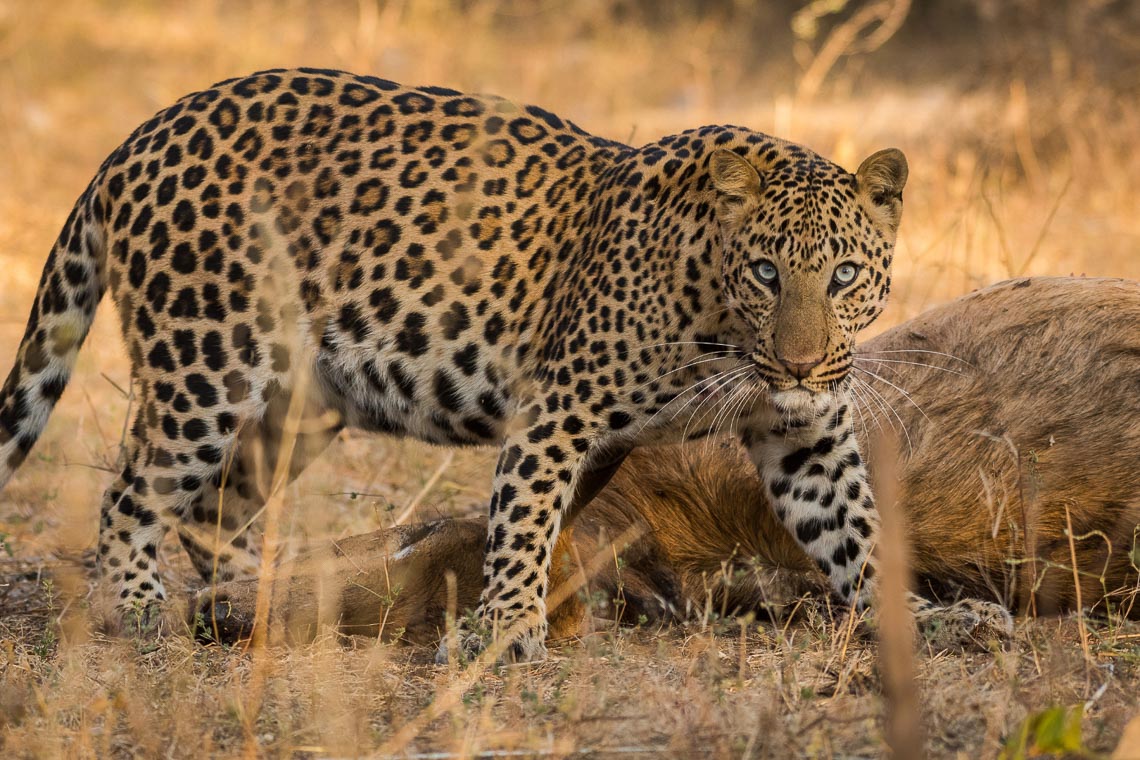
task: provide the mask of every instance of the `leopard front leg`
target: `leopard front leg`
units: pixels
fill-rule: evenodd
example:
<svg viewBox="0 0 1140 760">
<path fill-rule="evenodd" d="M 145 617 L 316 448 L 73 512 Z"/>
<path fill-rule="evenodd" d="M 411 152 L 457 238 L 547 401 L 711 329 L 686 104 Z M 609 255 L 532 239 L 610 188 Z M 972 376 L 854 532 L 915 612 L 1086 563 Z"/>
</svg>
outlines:
<svg viewBox="0 0 1140 760">
<path fill-rule="evenodd" d="M 788 420 L 782 420 L 765 429 L 751 430 L 744 435 L 744 442 L 765 486 L 772 509 L 785 527 L 826 576 L 837 595 L 857 610 L 869 606 L 874 594 L 874 566 L 870 554 L 877 536 L 879 521 L 866 470 L 854 433 L 851 407 L 845 397 L 836 394 L 831 403 Z"/>
<path fill-rule="evenodd" d="M 544 659 L 546 653 L 547 613 L 546 601 L 553 548 L 563 522 L 601 486 L 595 481 L 607 479 L 617 466 L 609 459 L 596 456 L 598 449 L 588 438 L 587 425 L 574 415 L 542 415 L 521 432 L 507 438 L 499 458 L 494 478 L 484 565 L 484 590 L 475 616 L 484 632 L 459 630 L 459 647 L 468 658 L 479 654 L 487 643 L 488 633 L 500 660 L 520 662 Z M 437 653 L 437 661 L 447 662 L 447 639 Z"/>
</svg>

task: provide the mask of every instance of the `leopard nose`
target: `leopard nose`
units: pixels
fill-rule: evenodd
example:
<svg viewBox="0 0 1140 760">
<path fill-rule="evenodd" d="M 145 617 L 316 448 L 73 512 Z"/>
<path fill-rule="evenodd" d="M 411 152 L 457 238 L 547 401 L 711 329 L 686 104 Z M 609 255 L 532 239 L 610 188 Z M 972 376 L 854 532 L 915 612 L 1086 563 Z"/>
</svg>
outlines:
<svg viewBox="0 0 1140 760">
<path fill-rule="evenodd" d="M 803 379 L 809 375 L 812 369 L 819 365 L 822 361 L 823 357 L 812 358 L 805 361 L 798 358 L 794 360 L 778 356 L 778 359 L 791 375 L 797 379 Z"/>
</svg>

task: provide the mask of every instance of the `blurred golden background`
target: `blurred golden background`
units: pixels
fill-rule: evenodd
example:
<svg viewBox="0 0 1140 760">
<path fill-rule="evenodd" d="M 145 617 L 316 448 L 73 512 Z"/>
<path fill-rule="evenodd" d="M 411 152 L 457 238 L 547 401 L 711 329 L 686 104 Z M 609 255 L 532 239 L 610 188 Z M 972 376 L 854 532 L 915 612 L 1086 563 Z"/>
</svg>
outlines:
<svg viewBox="0 0 1140 760">
<path fill-rule="evenodd" d="M 1000 277 L 1032 273 L 1138 274 L 1131 254 L 1140 230 L 1134 209 L 1140 175 L 1135 147 L 1140 118 L 1140 3 L 1099 0 L 875 0 L 758 0 L 399 0 L 127 2 L 66 0 L 50 3 L 0 2 L 0 242 L 17 300 L 3 302 L 5 319 L 21 319 L 23 286 L 35 277 L 57 228 L 98 164 L 138 123 L 179 97 L 223 78 L 272 66 L 312 65 L 376 74 L 410 84 L 438 84 L 540 104 L 593 132 L 637 144 L 702 123 L 736 123 L 802 142 L 849 167 L 874 149 L 894 144 L 910 155 L 913 173 L 898 259 L 900 288 L 893 319 Z"/>
<path fill-rule="evenodd" d="M 75 201 L 105 156 L 140 122 L 186 93 L 232 76 L 268 67 L 320 66 L 373 74 L 410 84 L 436 84 L 538 104 L 602 136 L 637 144 L 705 123 L 736 123 L 804 143 L 849 168 L 879 147 L 901 147 L 911 162 L 890 308 L 872 330 L 882 330 L 931 306 L 1000 279 L 1041 273 L 1140 277 L 1140 5 L 1132 0 L 447 0 L 129 0 L 0 1 L 0 365 L 12 361 L 48 250 Z M 101 469 L 114 461 L 128 407 L 129 372 L 115 321 L 105 303 L 69 388 L 29 462 L 0 497 L 0 544 L 18 557 L 77 556 L 95 542 L 98 496 L 110 476 Z M 389 525 L 395 515 L 418 505 L 420 518 L 480 509 L 494 452 L 450 453 L 415 443 L 346 435 L 290 490 L 292 538 L 343 535 Z M 355 731 L 376 716 L 324 695 Z M 48 727 L 21 738 L 26 751 L 58 747 Z M 298 664 L 302 691 L 331 666 L 314 661 Z M 675 731 L 701 722 L 665 712 Z M 310 734 L 339 747 L 327 728 L 311 728 Z M 978 728 L 990 748 L 999 728 Z M 298 726 L 319 715 L 302 711 Z"/>
</svg>

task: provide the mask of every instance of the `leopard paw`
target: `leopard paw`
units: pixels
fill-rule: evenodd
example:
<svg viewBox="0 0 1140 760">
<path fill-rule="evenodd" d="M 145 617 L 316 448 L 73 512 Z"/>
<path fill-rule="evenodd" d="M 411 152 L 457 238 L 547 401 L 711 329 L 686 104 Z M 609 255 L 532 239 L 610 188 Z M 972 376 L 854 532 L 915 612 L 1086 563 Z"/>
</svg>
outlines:
<svg viewBox="0 0 1140 760">
<path fill-rule="evenodd" d="M 496 661 L 500 664 L 511 664 L 543 661 L 547 655 L 545 643 L 546 628 L 544 619 L 530 623 L 524 618 L 517 619 L 511 623 L 504 623 L 501 619 L 495 627 L 490 626 L 484 616 L 477 614 L 458 626 L 454 632 L 442 640 L 434 657 L 437 664 L 448 664 L 454 652 L 460 665 L 471 663 L 488 651 L 497 652 Z"/>
<path fill-rule="evenodd" d="M 991 642 L 1008 640 L 1013 634 L 1013 619 L 1006 607 L 998 603 L 974 599 L 967 599 L 948 606 L 930 606 L 915 613 L 915 621 L 921 641 L 935 651 L 977 649 L 986 650 Z"/>
<path fill-rule="evenodd" d="M 459 627 L 454 632 L 443 639 L 438 646 L 435 657 L 436 664 L 443 665 L 449 664 L 454 656 L 457 665 L 465 665 L 475 660 L 485 651 L 489 642 L 489 636 L 485 630 L 469 630 L 465 627 Z"/>
<path fill-rule="evenodd" d="M 153 600 L 131 604 L 124 604 L 110 597 L 109 593 L 98 591 L 90 599 L 92 616 L 96 629 L 109 637 L 132 639 L 149 644 L 172 634 L 184 633 L 186 629 L 184 622 L 186 607 L 182 600 Z"/>
</svg>

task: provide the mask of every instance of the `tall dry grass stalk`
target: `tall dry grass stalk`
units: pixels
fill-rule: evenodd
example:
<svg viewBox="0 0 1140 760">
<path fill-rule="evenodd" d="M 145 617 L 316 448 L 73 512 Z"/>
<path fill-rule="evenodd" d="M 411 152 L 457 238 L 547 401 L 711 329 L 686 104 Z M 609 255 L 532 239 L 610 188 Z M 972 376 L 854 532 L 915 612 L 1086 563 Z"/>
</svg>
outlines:
<svg viewBox="0 0 1140 760">
<path fill-rule="evenodd" d="M 410 83 L 439 84 L 540 104 L 598 134 L 639 143 L 704 123 L 739 123 L 797 140 L 851 168 L 874 149 L 896 144 L 912 159 L 890 308 L 878 329 L 1001 277 L 1068 273 L 1138 277 L 1140 96 L 1135 89 L 1140 21 L 1126 3 L 1021 3 L 863 1 L 821 4 L 815 36 L 794 36 L 790 20 L 799 3 L 479 0 L 421 2 L 264 0 L 186 3 L 72 0 L 28 3 L 0 2 L 0 362 L 13 357 L 46 254 L 72 204 L 105 156 L 140 122 L 185 93 L 236 74 L 285 64 L 345 68 Z M 264 621 L 272 585 L 265 584 L 254 651 L 198 648 L 175 636 L 151 651 L 86 637 L 83 551 L 94 546 L 98 497 L 116 453 L 116 433 L 134 411 L 116 313 L 104 303 L 67 393 L 29 463 L 0 496 L 0 754 L 12 757 L 257 755 L 516 752 L 556 754 L 638 748 L 679 756 L 766 757 L 879 756 L 884 720 L 898 758 L 920 743 L 929 757 L 993 756 L 1024 717 L 1052 703 L 1081 704 L 1104 682 L 1110 685 L 1085 718 L 1089 745 L 1108 753 L 1136 707 L 1140 642 L 1134 625 L 1114 620 L 1028 621 L 1009 651 L 992 656 L 907 659 L 894 572 L 883 572 L 887 708 L 875 681 L 871 650 L 852 627 L 839 630 L 810 610 L 780 626 L 721 620 L 713 609 L 699 630 L 600 629 L 533 668 L 435 668 L 429 653 L 324 634 L 310 648 L 280 649 Z M 298 544 L 387 527 L 401 520 L 472 514 L 485 504 L 494 452 L 445 452 L 418 444 L 343 433 L 330 452 L 286 490 L 275 468 L 264 558 L 287 554 Z M 164 552 L 171 591 L 197 584 L 176 542 Z M 909 689 L 923 693 L 927 733 L 919 728 Z M 1034 588 L 1036 568 L 1025 564 L 1021 584 Z"/>
<path fill-rule="evenodd" d="M 905 518 L 898 503 L 898 442 L 887 432 L 873 436 L 870 457 L 873 464 L 873 487 L 881 521 L 881 530 L 877 547 L 879 588 L 878 630 L 886 714 L 886 742 L 893 757 L 906 759 L 923 757 L 925 743 L 921 710 L 923 702 L 917 680 L 917 669 L 914 661 L 915 623 L 908 604 L 908 596 L 913 584 L 912 562 Z"/>
<path fill-rule="evenodd" d="M 283 493 L 288 481 L 305 405 L 310 379 L 307 372 L 295 372 L 292 377 L 294 382 L 285 420 L 281 422 L 283 431 L 264 511 L 264 531 L 256 608 L 250 645 L 252 657 L 252 679 L 244 701 L 247 720 L 244 753 L 247 758 L 257 758 L 258 750 L 255 723 L 261 709 L 263 692 L 270 673 L 272 654 L 268 649 L 270 616 L 270 604 L 272 599 L 280 544 L 281 513 L 283 509 Z"/>
</svg>

